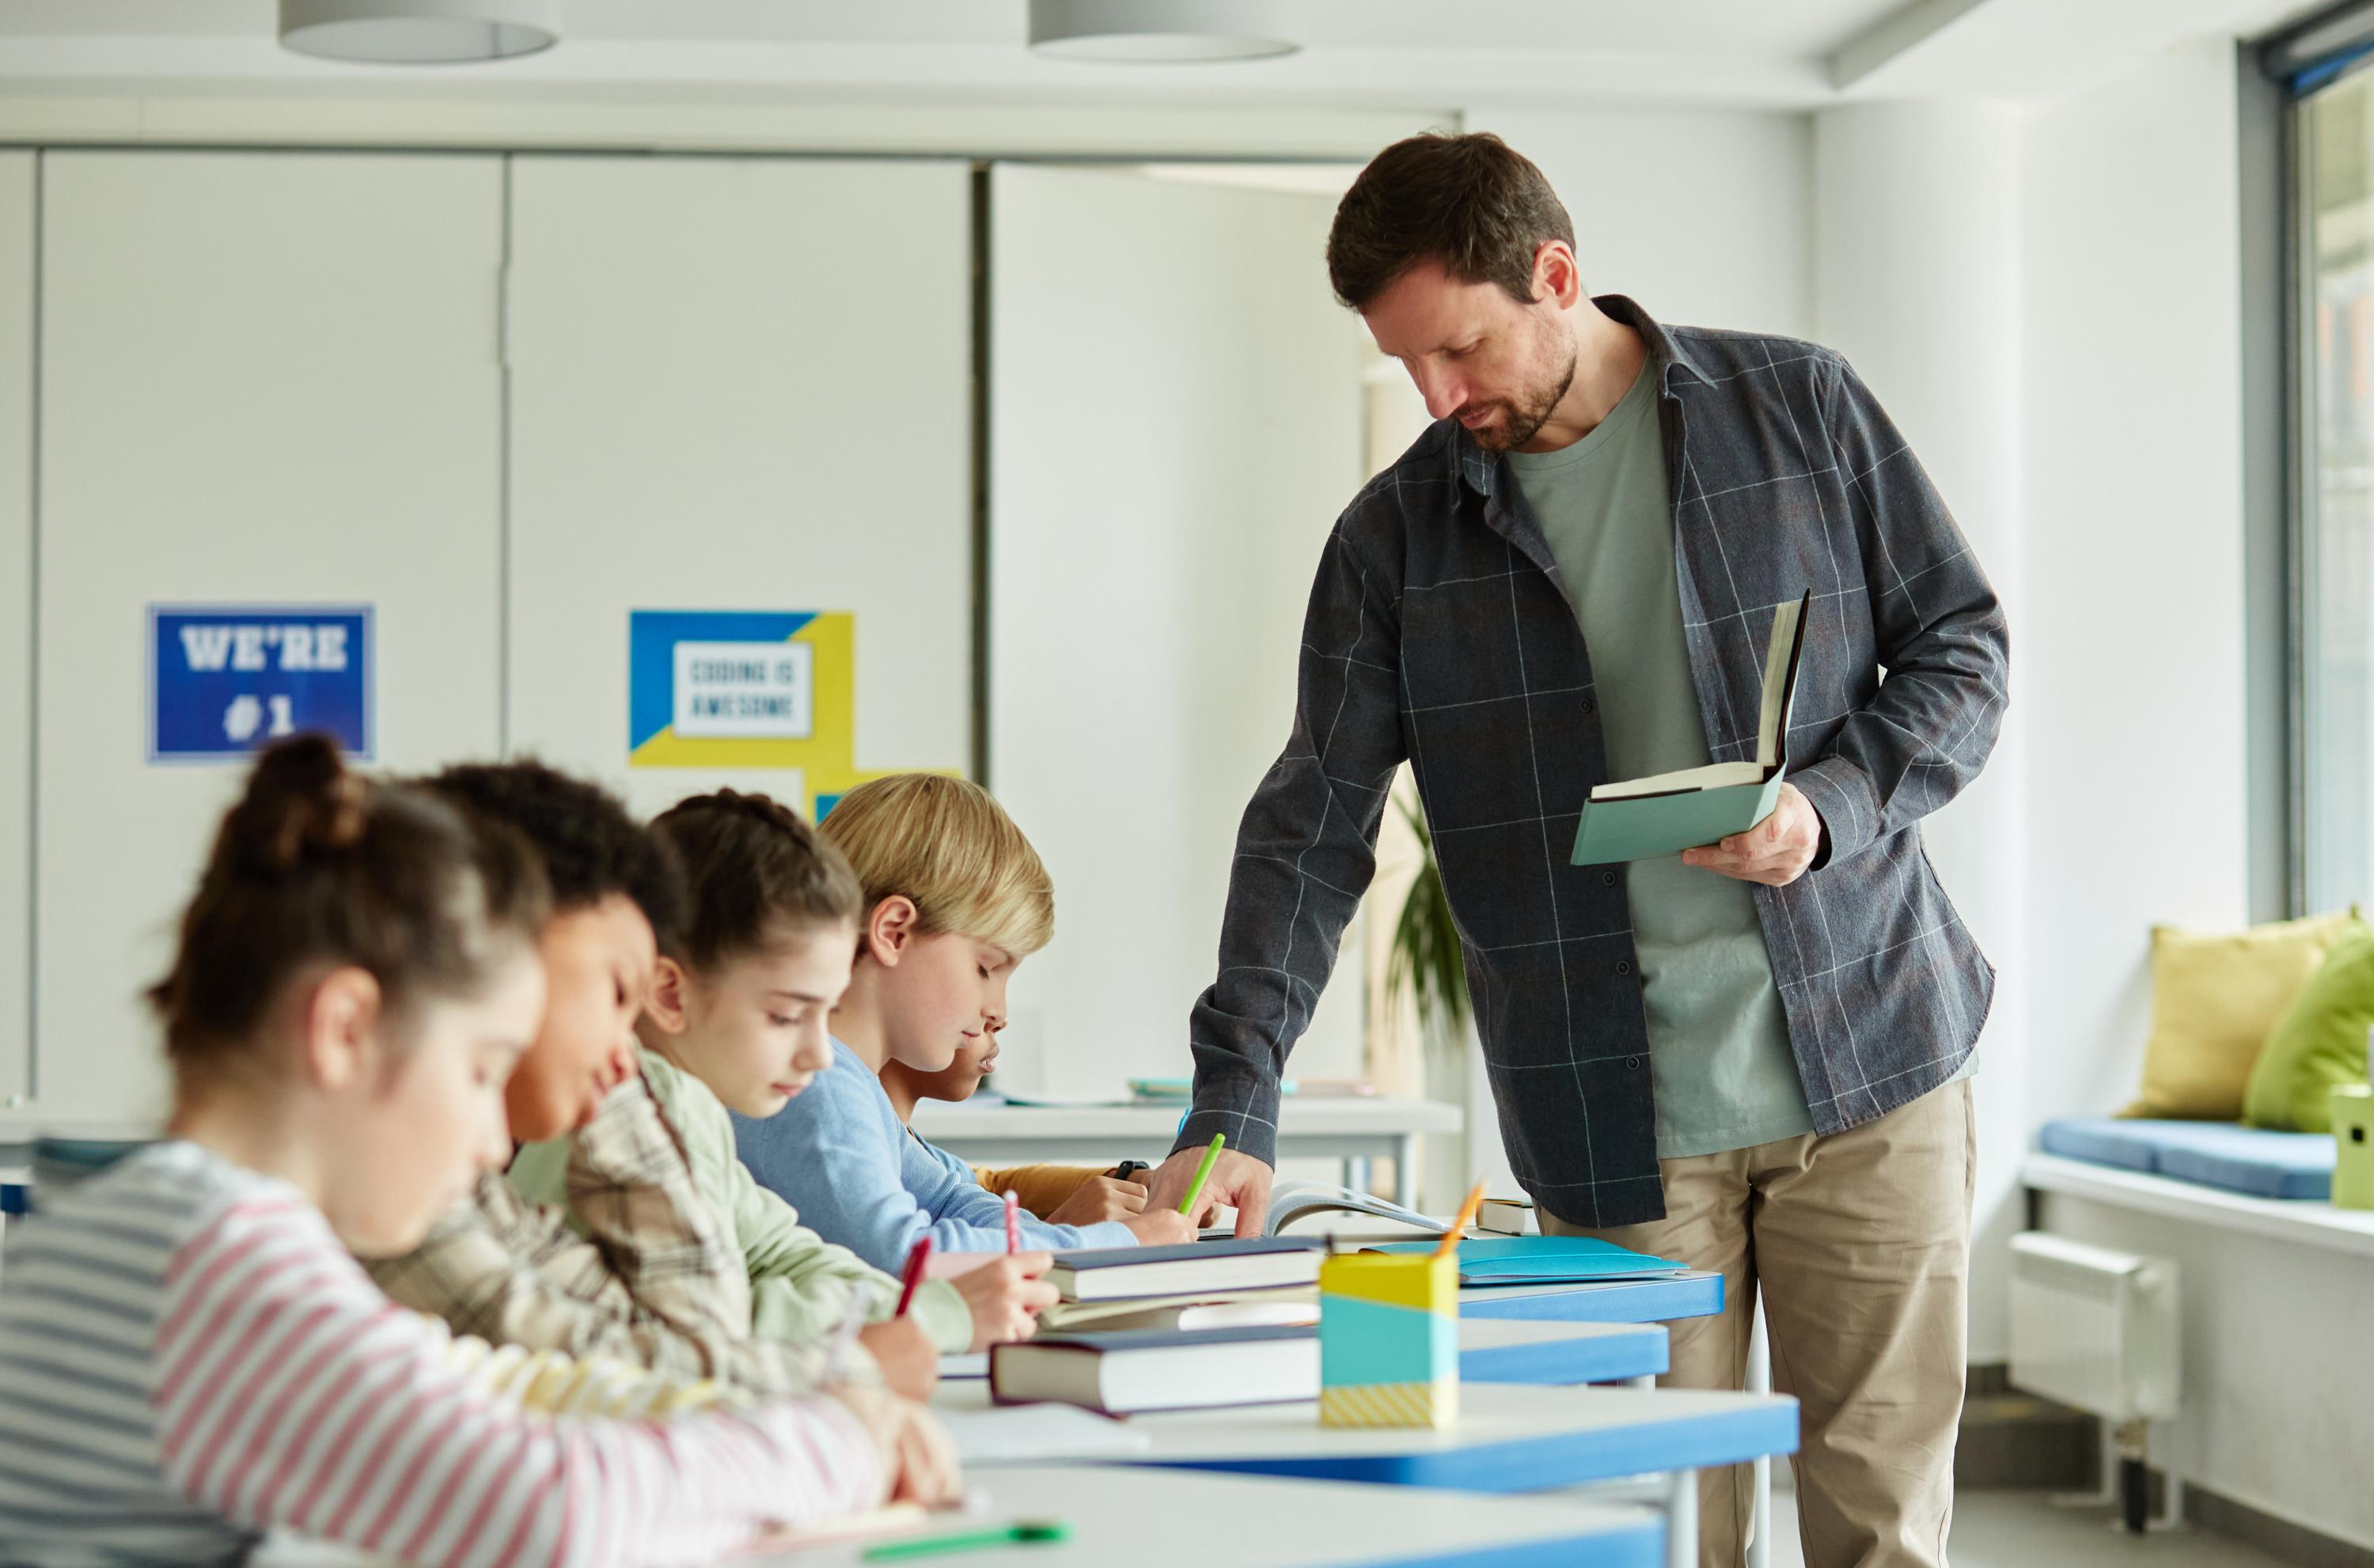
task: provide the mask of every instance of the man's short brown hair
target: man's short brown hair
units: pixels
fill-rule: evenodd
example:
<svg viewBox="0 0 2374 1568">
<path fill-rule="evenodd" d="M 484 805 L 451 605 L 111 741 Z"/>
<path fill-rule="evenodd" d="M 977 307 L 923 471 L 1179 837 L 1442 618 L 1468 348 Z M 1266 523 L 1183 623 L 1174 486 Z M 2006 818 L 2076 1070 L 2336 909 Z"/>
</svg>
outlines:
<svg viewBox="0 0 2374 1568">
<path fill-rule="evenodd" d="M 1330 232 L 1326 252 L 1331 283 L 1341 302 L 1361 311 L 1411 266 L 1432 261 L 1462 283 L 1494 283 L 1520 303 L 1533 303 L 1534 262 L 1539 245 L 1554 240 L 1574 244 L 1572 220 L 1541 170 L 1492 134 L 1426 134 L 1385 147 L 1362 171 L 1339 204 Z"/>
</svg>

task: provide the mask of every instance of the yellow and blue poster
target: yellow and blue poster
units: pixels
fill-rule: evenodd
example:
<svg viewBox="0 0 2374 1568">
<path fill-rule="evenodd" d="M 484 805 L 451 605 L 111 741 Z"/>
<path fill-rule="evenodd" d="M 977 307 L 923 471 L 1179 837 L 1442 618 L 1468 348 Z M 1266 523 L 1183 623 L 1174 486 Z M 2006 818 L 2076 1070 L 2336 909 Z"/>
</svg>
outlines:
<svg viewBox="0 0 2374 1568">
<path fill-rule="evenodd" d="M 854 616 L 844 612 L 636 611 L 629 615 L 629 761 L 635 767 L 797 769 L 809 817 L 819 819 L 848 789 L 878 774 L 855 767 Z"/>
</svg>

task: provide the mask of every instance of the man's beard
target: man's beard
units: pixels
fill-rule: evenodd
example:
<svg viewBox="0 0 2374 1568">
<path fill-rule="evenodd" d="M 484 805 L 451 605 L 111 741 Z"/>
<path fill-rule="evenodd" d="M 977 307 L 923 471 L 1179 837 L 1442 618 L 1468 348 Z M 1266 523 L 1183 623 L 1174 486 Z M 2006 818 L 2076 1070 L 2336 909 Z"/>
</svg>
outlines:
<svg viewBox="0 0 2374 1568">
<path fill-rule="evenodd" d="M 1577 367 L 1577 353 L 1570 346 L 1564 364 L 1554 383 L 1545 382 L 1535 395 L 1528 397 L 1521 404 L 1508 399 L 1494 400 L 1489 405 L 1504 411 L 1500 425 L 1469 432 L 1482 449 L 1492 451 L 1506 451 L 1521 448 L 1532 441 L 1552 415 L 1570 387 Z"/>
</svg>

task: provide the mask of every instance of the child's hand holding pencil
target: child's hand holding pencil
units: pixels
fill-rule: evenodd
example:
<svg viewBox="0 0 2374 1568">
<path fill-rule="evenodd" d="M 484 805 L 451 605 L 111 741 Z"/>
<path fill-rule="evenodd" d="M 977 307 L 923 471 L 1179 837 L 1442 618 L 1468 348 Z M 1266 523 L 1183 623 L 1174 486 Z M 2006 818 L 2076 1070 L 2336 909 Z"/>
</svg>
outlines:
<svg viewBox="0 0 2374 1568">
<path fill-rule="evenodd" d="M 950 1280 L 971 1311 L 974 1331 L 971 1351 L 981 1352 L 995 1344 L 1027 1340 L 1035 1332 L 1037 1314 L 1056 1303 L 1059 1293 L 1043 1277 L 1053 1262 L 1051 1252 L 1036 1251 L 995 1256 Z"/>
</svg>

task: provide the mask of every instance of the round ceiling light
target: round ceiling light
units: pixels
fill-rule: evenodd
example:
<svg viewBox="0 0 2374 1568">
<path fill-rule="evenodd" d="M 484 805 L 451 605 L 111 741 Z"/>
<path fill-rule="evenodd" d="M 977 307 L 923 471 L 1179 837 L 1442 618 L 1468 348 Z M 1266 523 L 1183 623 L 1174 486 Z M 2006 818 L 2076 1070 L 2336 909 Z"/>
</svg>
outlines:
<svg viewBox="0 0 2374 1568">
<path fill-rule="evenodd" d="M 1290 0 L 1029 0 L 1029 45 L 1038 53 L 1062 59 L 1101 63 L 1169 64 L 1239 61 L 1287 55 L 1300 49 L 1299 18 Z"/>
<path fill-rule="evenodd" d="M 399 64 L 460 64 L 513 58 L 547 49 L 558 40 L 560 0 L 279 0 L 279 36 L 283 45 L 300 53 L 351 63 Z"/>
</svg>

